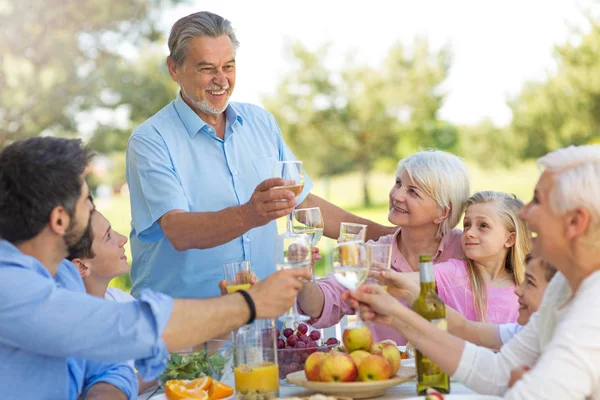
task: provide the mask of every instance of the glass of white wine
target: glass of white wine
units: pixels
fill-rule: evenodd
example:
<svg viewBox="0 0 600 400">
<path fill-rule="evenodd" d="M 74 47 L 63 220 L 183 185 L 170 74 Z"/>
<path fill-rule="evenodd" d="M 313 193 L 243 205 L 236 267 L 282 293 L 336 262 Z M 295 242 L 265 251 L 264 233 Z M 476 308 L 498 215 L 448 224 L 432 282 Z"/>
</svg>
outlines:
<svg viewBox="0 0 600 400">
<path fill-rule="evenodd" d="M 311 208 L 295 209 L 292 214 L 292 232 L 298 234 L 307 234 L 310 238 L 312 247 L 316 247 L 323 235 L 324 221 L 319 207 L 315 207 Z M 313 272 L 313 281 L 314 279 L 314 270 Z"/>
<path fill-rule="evenodd" d="M 381 272 L 390 270 L 391 266 L 392 244 L 368 243 L 366 245 L 370 271 L 369 272 L 369 276 L 366 283 L 373 283 L 381 285 L 383 289 L 387 291 L 387 283 L 381 276 Z"/>
<path fill-rule="evenodd" d="M 346 241 L 348 242 L 334 243 L 332 251 L 332 271 L 337 281 L 343 286 L 350 290 L 354 290 L 364 283 L 369 274 L 369 262 L 365 243 L 361 241 Z M 363 324 L 358 308 L 357 310 L 357 325 Z"/>
<path fill-rule="evenodd" d="M 310 268 L 311 262 L 311 242 L 309 236 L 305 234 L 297 234 L 290 232 L 285 232 L 277 236 L 275 261 L 277 270 L 281 270 L 295 268 Z M 284 325 L 291 327 L 296 322 L 306 321 L 310 319 L 308 316 L 298 314 L 295 305 L 290 308 L 289 312 L 279 318 L 279 320 L 284 321 Z"/>
<path fill-rule="evenodd" d="M 354 241 L 360 241 L 364 242 L 366 239 L 366 235 L 367 225 L 347 222 L 342 222 L 340 225 L 340 231 L 339 242 Z"/>
<path fill-rule="evenodd" d="M 272 176 L 274 178 L 281 178 L 285 180 L 285 185 L 272 188 L 271 190 L 288 190 L 294 192 L 296 199 L 300 194 L 304 187 L 304 173 L 302 161 L 277 161 L 273 163 Z M 291 230 L 291 219 L 287 221 L 287 229 L 289 233 Z"/>
</svg>

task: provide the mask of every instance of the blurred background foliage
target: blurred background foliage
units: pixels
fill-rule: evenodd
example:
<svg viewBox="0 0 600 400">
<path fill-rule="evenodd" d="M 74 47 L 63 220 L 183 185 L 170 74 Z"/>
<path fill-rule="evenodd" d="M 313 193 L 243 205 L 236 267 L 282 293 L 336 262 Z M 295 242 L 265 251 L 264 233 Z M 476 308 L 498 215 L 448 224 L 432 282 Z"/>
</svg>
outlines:
<svg viewBox="0 0 600 400">
<path fill-rule="evenodd" d="M 506 100 L 514 115 L 509 126 L 496 126 L 490 119 L 468 126 L 455 125 L 437 117 L 445 98 L 444 84 L 452 66 L 452 47 L 432 49 L 426 37 L 418 37 L 409 45 L 397 43 L 390 48 L 387 56 L 378 67 L 362 64 L 349 53 L 341 69 L 327 68 L 329 42 L 313 51 L 296 42 L 288 43 L 287 55 L 291 69 L 278 83 L 276 91 L 263 99 L 264 106 L 275 115 L 286 140 L 316 182 L 315 192 L 362 215 L 386 222 L 386 197 L 397 160 L 419 149 L 433 147 L 453 152 L 465 158 L 472 167 L 475 189 L 489 189 L 488 182 L 494 182 L 494 189 L 512 191 L 524 196 L 531 190 L 536 174 L 531 160 L 551 150 L 571 144 L 600 143 L 600 20 L 588 13 L 589 30 L 574 33 L 568 43 L 555 46 L 556 69 L 539 79 L 525 83 L 519 94 Z M 124 193 L 116 201 L 106 205 L 106 212 L 123 234 L 128 231 L 129 213 L 125 182 L 124 151 L 132 129 L 171 101 L 178 92 L 165 67 L 165 39 L 158 26 L 161 11 L 185 1 L 181 0 L 45 0 L 43 8 L 34 0 L 0 0 L 0 148 L 16 140 L 36 135 L 56 135 L 82 138 L 98 153 L 90 178 L 90 185 L 105 195 Z M 533 175 L 522 182 L 519 171 L 527 171 Z"/>
</svg>

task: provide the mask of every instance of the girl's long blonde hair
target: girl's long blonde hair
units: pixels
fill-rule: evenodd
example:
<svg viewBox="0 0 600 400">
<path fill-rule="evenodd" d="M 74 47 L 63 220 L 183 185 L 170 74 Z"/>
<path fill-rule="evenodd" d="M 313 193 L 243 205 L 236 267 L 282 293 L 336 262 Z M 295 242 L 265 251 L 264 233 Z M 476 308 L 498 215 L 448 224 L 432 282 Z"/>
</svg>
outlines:
<svg viewBox="0 0 600 400">
<path fill-rule="evenodd" d="M 493 204 L 496 208 L 499 216 L 503 221 L 505 226 L 508 231 L 515 234 L 515 244 L 509 248 L 506 256 L 505 265 L 506 270 L 512 274 L 515 285 L 519 285 L 524 280 L 525 262 L 525 258 L 529 251 L 531 243 L 530 238 L 530 233 L 525 223 L 518 218 L 518 214 L 524 206 L 523 202 L 519 200 L 513 195 L 501 192 L 487 191 L 482 191 L 476 193 L 469 198 L 467 202 L 467 210 L 471 205 L 480 204 Z M 486 322 L 487 306 L 487 292 L 486 285 L 479 269 L 473 260 L 466 258 L 468 273 L 476 312 L 480 321 Z"/>
</svg>

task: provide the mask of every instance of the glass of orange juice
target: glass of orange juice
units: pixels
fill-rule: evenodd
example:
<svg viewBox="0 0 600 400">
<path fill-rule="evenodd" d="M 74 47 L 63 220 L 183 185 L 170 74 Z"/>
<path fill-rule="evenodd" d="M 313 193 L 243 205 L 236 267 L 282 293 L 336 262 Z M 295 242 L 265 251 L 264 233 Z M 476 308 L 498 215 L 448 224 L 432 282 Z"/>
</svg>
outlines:
<svg viewBox="0 0 600 400">
<path fill-rule="evenodd" d="M 224 277 L 227 282 L 227 293 L 233 293 L 239 290 L 246 290 L 250 288 L 251 284 L 251 276 L 250 261 L 237 261 L 222 264 Z"/>
<path fill-rule="evenodd" d="M 236 398 L 242 400 L 251 400 L 274 399 L 279 396 L 279 378 L 276 345 L 276 326 L 274 318 L 265 320 L 257 320 L 252 323 L 242 327 L 234 332 L 234 370 L 236 394 Z"/>
</svg>

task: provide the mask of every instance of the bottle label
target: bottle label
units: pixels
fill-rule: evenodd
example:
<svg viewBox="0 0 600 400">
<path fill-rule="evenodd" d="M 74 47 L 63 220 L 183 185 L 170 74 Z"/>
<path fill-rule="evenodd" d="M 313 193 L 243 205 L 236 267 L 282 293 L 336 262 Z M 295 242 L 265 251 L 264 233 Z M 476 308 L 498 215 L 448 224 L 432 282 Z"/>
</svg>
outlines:
<svg viewBox="0 0 600 400">
<path fill-rule="evenodd" d="M 444 331 L 447 331 L 447 322 L 446 318 L 440 318 L 442 319 L 437 319 L 431 320 L 431 323 L 438 328 Z"/>
</svg>

